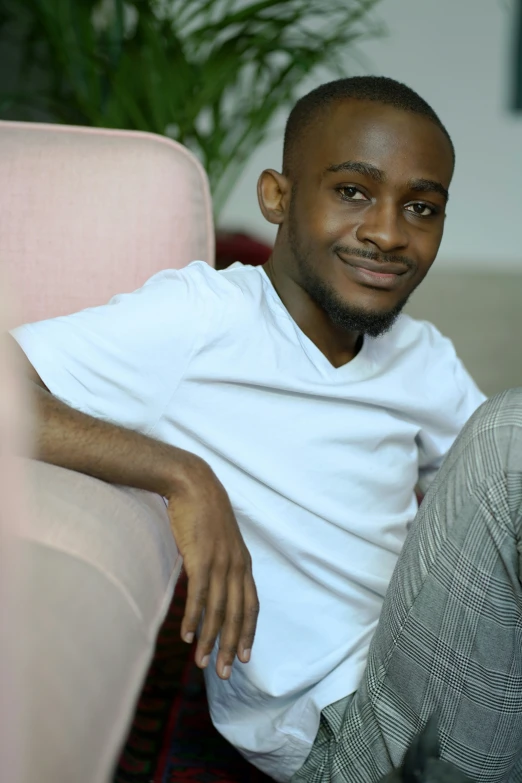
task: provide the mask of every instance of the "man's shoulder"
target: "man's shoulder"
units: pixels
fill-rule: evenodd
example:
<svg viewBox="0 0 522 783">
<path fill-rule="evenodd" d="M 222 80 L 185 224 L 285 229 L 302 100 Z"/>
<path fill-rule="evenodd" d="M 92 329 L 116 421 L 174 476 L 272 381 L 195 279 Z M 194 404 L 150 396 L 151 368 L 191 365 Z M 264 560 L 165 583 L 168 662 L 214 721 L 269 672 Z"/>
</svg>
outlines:
<svg viewBox="0 0 522 783">
<path fill-rule="evenodd" d="M 181 269 L 168 269 L 158 272 L 146 282 L 144 288 L 154 287 L 158 291 L 162 291 L 181 287 L 200 296 L 208 296 L 215 299 L 241 298 L 249 293 L 262 292 L 264 287 L 261 270 L 238 263 L 224 270 L 217 270 L 204 261 L 195 260 Z"/>
<path fill-rule="evenodd" d="M 252 297 L 257 298 L 264 298 L 266 294 L 269 283 L 268 279 L 262 267 L 247 265 L 237 262 L 227 268 L 216 273 L 220 278 L 225 286 L 229 286 L 234 288 L 248 298 Z"/>
<path fill-rule="evenodd" d="M 390 331 L 376 340 L 377 344 L 388 353 L 402 352 L 407 349 L 413 352 L 429 353 L 454 352 L 453 343 L 449 338 L 443 335 L 435 325 L 428 321 L 416 319 L 406 314 L 401 314 Z"/>
<path fill-rule="evenodd" d="M 223 325 L 227 324 L 231 327 L 239 322 L 244 325 L 245 320 L 254 321 L 264 316 L 266 303 L 269 298 L 268 294 L 269 284 L 268 279 L 261 268 L 242 264 L 238 262 L 223 270 L 216 270 L 199 261 L 188 266 L 185 274 L 193 276 L 197 286 L 205 286 L 207 299 L 212 300 L 215 312 L 221 314 Z"/>
<path fill-rule="evenodd" d="M 150 290 L 153 288 L 159 291 L 167 289 L 172 289 L 176 287 L 184 287 L 197 286 L 198 290 L 202 291 L 209 290 L 214 290 L 219 280 L 219 273 L 205 261 L 195 260 L 180 268 L 169 268 L 161 270 L 148 279 L 143 286 L 143 290 Z"/>
<path fill-rule="evenodd" d="M 164 270 L 153 277 L 145 284 L 144 289 L 150 288 L 153 300 L 161 308 L 168 311 L 177 309 L 185 314 L 187 323 L 203 325 L 203 322 L 209 326 L 208 334 L 215 339 L 221 334 L 229 334 L 234 331 L 242 334 L 264 317 L 264 306 L 266 299 L 266 289 L 261 270 L 239 264 L 224 270 L 216 270 L 204 261 L 195 261 L 179 270 Z"/>
<path fill-rule="evenodd" d="M 416 378 L 418 383 L 429 385 L 449 375 L 453 376 L 459 361 L 453 342 L 445 336 L 430 322 L 413 318 L 402 313 L 391 330 L 375 341 L 374 355 L 383 370 Z"/>
</svg>

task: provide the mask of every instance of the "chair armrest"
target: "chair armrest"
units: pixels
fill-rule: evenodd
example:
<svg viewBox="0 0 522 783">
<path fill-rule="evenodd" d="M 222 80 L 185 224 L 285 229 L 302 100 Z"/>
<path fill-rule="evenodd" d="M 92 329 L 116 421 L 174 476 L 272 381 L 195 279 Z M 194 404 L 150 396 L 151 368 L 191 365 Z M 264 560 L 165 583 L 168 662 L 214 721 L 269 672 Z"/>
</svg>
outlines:
<svg viewBox="0 0 522 783">
<path fill-rule="evenodd" d="M 182 564 L 172 535 L 163 499 L 140 490 L 113 486 L 84 475 L 28 459 L 26 465 L 29 517 L 22 543 L 32 590 L 30 620 L 27 624 L 23 670 L 32 698 L 28 713 L 29 739 L 25 754 L 28 770 L 35 769 L 36 779 L 67 783 L 107 783 L 133 716 L 133 710 L 154 651 L 157 633 L 168 609 Z"/>
</svg>

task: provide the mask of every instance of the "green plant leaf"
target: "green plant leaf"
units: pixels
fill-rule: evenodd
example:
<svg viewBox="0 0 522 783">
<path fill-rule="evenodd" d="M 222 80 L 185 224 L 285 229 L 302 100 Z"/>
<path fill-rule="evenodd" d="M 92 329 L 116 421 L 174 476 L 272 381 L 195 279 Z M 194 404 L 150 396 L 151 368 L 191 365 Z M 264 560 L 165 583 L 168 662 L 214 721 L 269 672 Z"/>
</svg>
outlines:
<svg viewBox="0 0 522 783">
<path fill-rule="evenodd" d="M 8 94 L 0 95 L 0 116 L 17 114 L 21 120 L 33 111 L 44 113 L 52 121 L 143 130 L 171 136 L 195 151 L 209 174 L 217 216 L 253 149 L 264 140 L 274 114 L 297 99 L 302 80 L 321 68 L 336 76 L 347 75 L 359 41 L 383 32 L 370 13 L 380 0 L 328 0 L 326 13 L 324 0 L 90 0 L 3 0 L 0 21 L 0 45 L 16 28 L 22 57 L 19 82 Z M 135 23 L 130 34 L 126 28 L 126 17 L 131 11 Z"/>
</svg>

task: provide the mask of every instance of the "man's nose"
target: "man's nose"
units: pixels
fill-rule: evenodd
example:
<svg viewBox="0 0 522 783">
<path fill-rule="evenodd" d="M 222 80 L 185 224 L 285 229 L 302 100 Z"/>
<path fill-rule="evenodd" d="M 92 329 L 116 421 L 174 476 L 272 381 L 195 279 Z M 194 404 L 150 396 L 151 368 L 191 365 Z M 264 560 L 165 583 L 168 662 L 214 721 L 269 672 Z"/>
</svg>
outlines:
<svg viewBox="0 0 522 783">
<path fill-rule="evenodd" d="M 393 203 L 375 203 L 364 212 L 361 224 L 358 226 L 356 234 L 358 240 L 363 244 L 372 244 L 383 253 L 389 253 L 407 247 L 409 239 L 404 217 Z"/>
</svg>

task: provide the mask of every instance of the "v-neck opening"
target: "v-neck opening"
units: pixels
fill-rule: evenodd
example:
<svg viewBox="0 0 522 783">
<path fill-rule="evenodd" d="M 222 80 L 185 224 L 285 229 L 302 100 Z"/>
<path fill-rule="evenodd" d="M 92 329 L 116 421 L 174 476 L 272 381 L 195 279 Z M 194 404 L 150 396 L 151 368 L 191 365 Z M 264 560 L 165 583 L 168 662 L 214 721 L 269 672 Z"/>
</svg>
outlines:
<svg viewBox="0 0 522 783">
<path fill-rule="evenodd" d="M 363 368 L 368 370 L 373 363 L 371 359 L 371 339 L 364 335 L 362 347 L 354 358 L 339 367 L 335 367 L 318 347 L 303 331 L 292 316 L 280 297 L 265 270 L 262 266 L 260 270 L 264 280 L 264 284 L 271 298 L 278 308 L 291 323 L 298 339 L 307 357 L 316 368 L 337 378 L 346 375 L 358 374 Z"/>
</svg>

